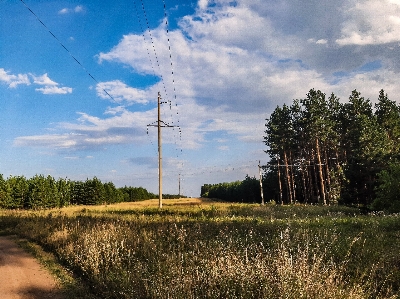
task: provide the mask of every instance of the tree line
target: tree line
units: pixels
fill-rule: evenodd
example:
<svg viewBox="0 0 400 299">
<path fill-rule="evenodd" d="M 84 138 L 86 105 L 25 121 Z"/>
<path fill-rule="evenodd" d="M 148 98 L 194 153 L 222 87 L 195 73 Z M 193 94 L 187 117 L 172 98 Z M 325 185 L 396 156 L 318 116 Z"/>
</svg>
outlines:
<svg viewBox="0 0 400 299">
<path fill-rule="evenodd" d="M 311 89 L 304 99 L 296 100 L 289 106 L 285 104 L 277 107 L 266 121 L 266 127 L 264 140 L 270 160 L 265 168 L 265 180 L 269 190 L 268 196 L 280 203 L 318 203 L 327 204 L 338 203 L 370 206 L 378 198 L 382 197 L 382 174 L 399 162 L 400 154 L 400 108 L 395 101 L 390 100 L 382 89 L 379 93 L 377 103 L 373 106 L 370 100 L 362 97 L 360 92 L 353 90 L 348 101 L 343 104 L 333 92 L 329 97 L 319 90 Z"/>
<path fill-rule="evenodd" d="M 260 194 L 260 185 L 259 180 L 253 177 L 246 176 L 243 181 L 239 181 L 227 183 L 211 184 L 204 184 L 201 188 L 201 197 L 211 198 L 215 198 L 230 202 L 240 202 L 251 203 L 260 202 L 261 195 Z"/>
<path fill-rule="evenodd" d="M 296 99 L 289 105 L 278 106 L 266 120 L 264 142 L 267 147 L 266 152 L 269 156 L 269 162 L 264 166 L 263 183 L 264 197 L 266 201 L 274 201 L 281 204 L 303 203 L 316 204 L 337 204 L 356 205 L 372 209 L 400 211 L 400 186 L 399 182 L 400 172 L 400 106 L 394 101 L 390 100 L 384 90 L 380 91 L 375 106 L 356 90 L 352 91 L 347 102 L 343 102 L 333 93 L 328 96 L 320 90 L 311 89 L 304 99 Z M 201 186 L 201 195 L 205 197 L 214 197 L 229 201 L 261 202 L 260 185 L 257 179 L 247 177 L 244 181 Z"/>
<path fill-rule="evenodd" d="M 126 187 L 118 188 L 111 182 L 102 183 L 98 178 L 88 179 L 85 181 L 77 181 L 61 178 L 57 180 L 50 176 L 37 175 L 29 179 L 22 176 L 11 176 L 6 179 L 0 174 L 0 208 L 15 209 L 33 209 L 62 207 L 70 205 L 88 205 L 107 204 L 123 202 L 130 202 L 156 198 L 159 196 L 149 192 L 144 188 L 140 187 Z M 166 195 L 170 198 L 175 197 L 172 195 Z"/>
</svg>

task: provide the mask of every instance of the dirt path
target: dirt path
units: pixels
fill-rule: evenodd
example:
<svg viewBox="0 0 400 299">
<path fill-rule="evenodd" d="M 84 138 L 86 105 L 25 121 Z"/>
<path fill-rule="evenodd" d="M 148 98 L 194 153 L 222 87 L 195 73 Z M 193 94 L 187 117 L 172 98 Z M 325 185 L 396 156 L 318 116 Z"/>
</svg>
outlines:
<svg viewBox="0 0 400 299">
<path fill-rule="evenodd" d="M 31 256 L 18 246 L 11 238 L 0 236 L 0 299 L 39 299 L 43 298 L 61 299 L 63 298 L 58 288 L 54 278 Z"/>
</svg>

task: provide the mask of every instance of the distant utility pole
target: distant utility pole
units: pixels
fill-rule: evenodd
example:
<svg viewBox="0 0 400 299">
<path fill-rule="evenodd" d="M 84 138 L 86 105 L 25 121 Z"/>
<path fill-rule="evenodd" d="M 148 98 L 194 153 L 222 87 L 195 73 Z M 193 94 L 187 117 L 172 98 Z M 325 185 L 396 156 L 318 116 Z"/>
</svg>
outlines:
<svg viewBox="0 0 400 299">
<path fill-rule="evenodd" d="M 178 194 L 180 198 L 181 192 L 181 181 L 180 174 L 179 172 L 178 181 Z"/>
<path fill-rule="evenodd" d="M 159 91 L 158 94 L 158 121 L 148 125 L 146 126 L 157 127 L 158 129 L 158 164 L 159 172 L 158 170 L 159 176 L 159 207 L 161 210 L 162 206 L 162 147 L 161 128 L 164 127 L 178 127 L 176 126 L 172 126 L 166 123 L 160 119 L 160 104 L 168 103 L 166 102 L 161 102 L 161 96 Z"/>
<path fill-rule="evenodd" d="M 259 170 L 260 182 L 261 196 L 262 202 L 261 200 L 261 205 L 264 205 L 263 187 L 262 180 L 262 170 L 261 172 L 262 166 L 259 164 L 261 163 L 260 160 L 258 166 Z"/>
</svg>

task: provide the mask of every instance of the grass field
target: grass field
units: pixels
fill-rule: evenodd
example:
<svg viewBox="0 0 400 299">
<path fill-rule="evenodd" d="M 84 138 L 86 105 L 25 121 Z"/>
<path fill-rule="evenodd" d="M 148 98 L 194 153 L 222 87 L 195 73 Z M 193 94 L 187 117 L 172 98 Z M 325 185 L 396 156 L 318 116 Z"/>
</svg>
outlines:
<svg viewBox="0 0 400 299">
<path fill-rule="evenodd" d="M 164 200 L 162 211 L 158 209 L 158 200 L 103 206 L 79 206 L 47 211 L 10 211 L 0 210 L 0 231 L 4 234 L 14 234 L 39 244 L 47 251 L 54 253 L 62 264 L 83 281 L 97 298 L 399 298 L 400 278 L 400 215 L 369 214 L 364 216 L 358 209 L 336 206 L 294 206 L 230 204 L 200 199 Z"/>
</svg>

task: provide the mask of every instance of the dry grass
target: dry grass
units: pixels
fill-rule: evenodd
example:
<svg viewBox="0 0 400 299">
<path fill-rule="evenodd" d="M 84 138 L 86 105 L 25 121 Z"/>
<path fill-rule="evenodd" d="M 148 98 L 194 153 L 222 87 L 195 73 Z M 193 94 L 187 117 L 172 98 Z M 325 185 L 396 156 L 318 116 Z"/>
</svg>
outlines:
<svg viewBox="0 0 400 299">
<path fill-rule="evenodd" d="M 127 202 L 112 204 L 101 205 L 91 206 L 80 206 L 78 205 L 65 207 L 60 209 L 51 209 L 46 211 L 52 212 L 57 211 L 61 211 L 67 214 L 79 213 L 83 210 L 88 211 L 102 211 L 111 212 L 116 210 L 121 211 L 137 210 L 146 208 L 147 209 L 158 208 L 159 204 L 159 199 L 151 199 L 149 200 L 140 201 L 134 202 Z M 189 207 L 202 208 L 206 208 L 212 205 L 224 207 L 226 205 L 210 199 L 204 198 L 183 198 L 179 199 L 163 199 L 163 208 L 171 208 L 183 210 L 187 209 Z"/>
<path fill-rule="evenodd" d="M 17 211 L 0 213 L 0 227 L 35 241 L 56 253 L 60 260 L 86 281 L 101 298 L 313 298 L 396 298 L 400 280 L 400 269 L 394 269 L 392 265 L 399 261 L 396 253 L 400 248 L 400 241 L 392 236 L 399 235 L 400 219 L 399 215 L 387 216 L 380 215 L 360 216 L 355 210 L 335 207 L 315 207 L 295 206 L 291 207 L 225 204 L 201 199 L 164 200 L 164 209 L 158 212 L 158 200 L 94 207 L 72 207 L 65 209 L 30 213 Z"/>
</svg>

